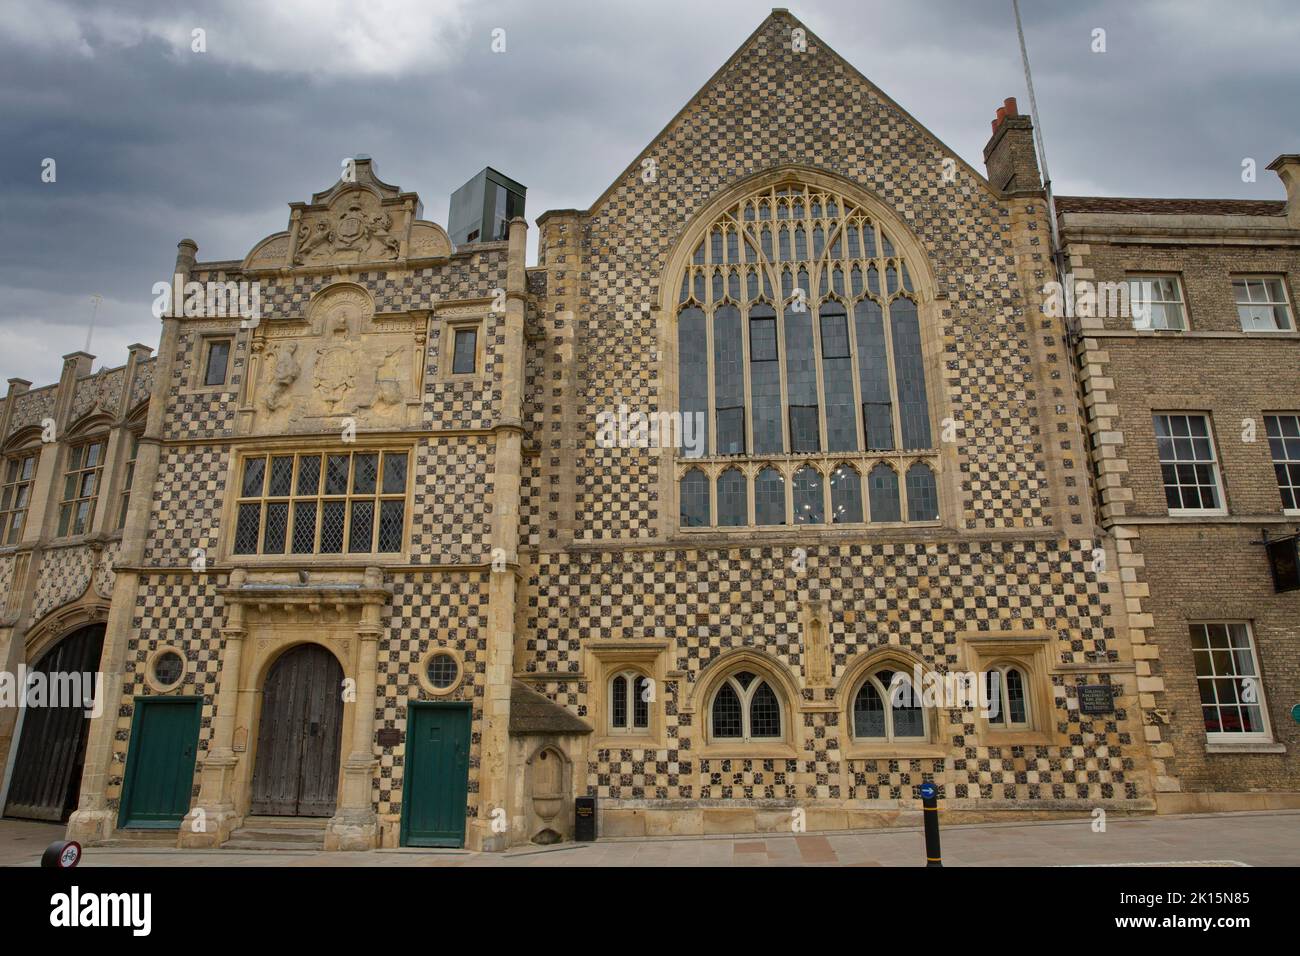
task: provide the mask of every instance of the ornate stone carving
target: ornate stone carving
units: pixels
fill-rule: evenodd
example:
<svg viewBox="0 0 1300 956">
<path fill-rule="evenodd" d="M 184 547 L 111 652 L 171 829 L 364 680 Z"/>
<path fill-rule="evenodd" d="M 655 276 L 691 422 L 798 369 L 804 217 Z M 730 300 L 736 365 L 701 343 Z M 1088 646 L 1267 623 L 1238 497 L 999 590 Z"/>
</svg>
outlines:
<svg viewBox="0 0 1300 956">
<path fill-rule="evenodd" d="M 253 412 L 251 431 L 265 433 L 283 433 L 336 430 L 348 417 L 356 420 L 358 427 L 400 427 L 418 420 L 422 353 L 416 337 L 424 332 L 426 321 L 424 314 L 375 317 L 373 300 L 362 287 L 342 282 L 319 293 L 308 308 L 307 321 L 264 326 L 252 350 L 261 367 L 249 402 Z"/>
<path fill-rule="evenodd" d="M 272 412 L 278 411 L 285 403 L 284 395 L 300 377 L 301 368 L 296 359 L 298 344 L 294 342 L 288 342 L 281 346 L 275 355 L 275 361 L 271 368 L 269 390 L 264 402 L 265 407 Z"/>
<path fill-rule="evenodd" d="M 324 262 L 353 262 L 396 259 L 401 253 L 401 242 L 392 232 L 397 231 L 393 214 L 382 207 L 380 200 L 367 190 L 359 189 L 339 195 L 325 213 L 307 213 L 298 230 L 298 244 L 293 263 L 300 265 Z"/>
</svg>

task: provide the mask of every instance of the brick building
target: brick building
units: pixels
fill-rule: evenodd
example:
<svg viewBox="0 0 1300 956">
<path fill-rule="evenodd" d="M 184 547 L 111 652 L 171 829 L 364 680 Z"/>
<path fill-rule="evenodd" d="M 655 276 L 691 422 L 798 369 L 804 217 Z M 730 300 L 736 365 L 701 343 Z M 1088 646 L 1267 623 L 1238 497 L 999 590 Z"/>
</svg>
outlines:
<svg viewBox="0 0 1300 956">
<path fill-rule="evenodd" d="M 1264 541 L 1292 536 L 1300 525 L 1296 482 L 1300 475 L 1300 341 L 1292 297 L 1300 271 L 1300 156 L 1286 155 L 1271 164 L 1287 186 L 1286 202 L 1059 197 L 1057 207 L 1069 272 L 1079 284 L 1128 288 L 1152 303 L 1150 314 L 1079 315 L 1076 349 L 1083 399 L 1094 449 L 1102 529 L 1116 540 L 1125 572 L 1124 591 L 1159 806 L 1169 810 L 1289 805 L 1300 786 L 1300 766 L 1294 756 L 1300 734 L 1290 711 L 1300 695 L 1300 591 L 1277 591 Z"/>
<path fill-rule="evenodd" d="M 108 703 L 97 717 L 1 713 L 9 813 L 70 817 L 70 834 L 93 842 L 151 830 L 189 847 L 307 838 L 328 846 L 459 845 L 488 849 L 571 836 L 576 797 L 594 797 L 605 835 L 876 827 L 908 818 L 923 780 L 938 783 L 947 810 L 965 818 L 1093 811 L 1150 812 L 1170 792 L 1265 790 L 1281 801 L 1297 790 L 1279 709 L 1297 687 L 1286 594 L 1231 613 L 1253 623 L 1274 739 L 1221 758 L 1197 734 L 1180 594 L 1147 579 L 1178 534 L 1258 535 L 1259 523 L 1151 525 L 1128 519 L 1159 510 L 1159 474 L 1125 415 L 1123 376 L 1101 367 L 1127 353 L 1047 313 L 1052 231 L 1027 119 L 1006 105 L 985 152 L 985 179 L 785 11 L 775 11 L 590 208 L 541 214 L 538 264 L 526 266 L 524 219 L 455 247 L 413 194 L 382 182 L 369 161 L 291 210 L 287 229 L 257 242 L 242 261 L 203 262 L 185 239 L 174 262 L 179 284 L 153 360 L 137 349 L 124 369 L 88 377 L 90 357 L 73 355 L 57 388 L 12 387 L 2 409 L 6 475 L 32 475 L 25 524 L 0 555 L 9 602 L 0 635 L 8 667 L 52 668 L 51 648 L 98 658 Z M 1088 213 L 1063 202 L 1060 220 L 1079 268 L 1168 271 L 1169 263 L 1091 262 L 1111 245 L 1079 236 Z M 1252 273 L 1294 270 L 1295 213 L 1270 215 Z M 259 282 L 261 319 L 211 313 L 184 291 Z M 1268 472 L 1239 492 L 1251 516 L 1265 515 Z M 84 752 L 84 764 L 41 762 L 52 740 Z M 1199 347 L 1161 334 L 1133 347 Z M 1171 394 L 1161 411 L 1205 406 Z M 53 416 L 54 442 L 35 426 Z"/>
</svg>

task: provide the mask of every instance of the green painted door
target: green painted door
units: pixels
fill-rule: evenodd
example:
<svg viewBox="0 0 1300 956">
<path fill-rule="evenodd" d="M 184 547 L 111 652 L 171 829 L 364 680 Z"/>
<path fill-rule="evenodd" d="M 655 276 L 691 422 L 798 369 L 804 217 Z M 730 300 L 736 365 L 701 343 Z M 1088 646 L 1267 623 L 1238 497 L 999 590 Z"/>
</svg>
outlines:
<svg viewBox="0 0 1300 956">
<path fill-rule="evenodd" d="M 136 697 L 119 821 L 119 828 L 177 829 L 189 809 L 196 757 L 202 699 L 197 697 Z"/>
<path fill-rule="evenodd" d="M 463 847 L 467 804 L 470 731 L 470 705 L 457 703 L 413 703 L 409 706 L 403 786 L 402 845 Z"/>
</svg>

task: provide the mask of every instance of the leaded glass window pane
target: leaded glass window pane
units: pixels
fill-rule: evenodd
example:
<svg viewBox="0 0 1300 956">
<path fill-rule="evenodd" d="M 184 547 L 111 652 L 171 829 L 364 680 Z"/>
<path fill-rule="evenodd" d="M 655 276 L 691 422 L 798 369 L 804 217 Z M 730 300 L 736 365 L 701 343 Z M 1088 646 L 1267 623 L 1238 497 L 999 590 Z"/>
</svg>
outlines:
<svg viewBox="0 0 1300 956">
<path fill-rule="evenodd" d="M 822 350 L 822 371 L 827 437 L 827 451 L 855 451 L 858 446 L 847 316 L 839 303 L 831 302 L 822 307 L 820 315 L 820 330 Z"/>
<path fill-rule="evenodd" d="M 813 338 L 812 313 L 807 307 L 800 311 L 791 306 L 785 310 L 784 321 L 786 356 L 787 399 L 790 410 L 790 440 L 793 453 L 820 451 L 820 435 L 816 364 Z"/>
<path fill-rule="evenodd" d="M 824 505 L 822 477 L 815 469 L 805 466 L 796 472 L 793 479 L 794 524 L 824 524 Z"/>
<path fill-rule="evenodd" d="M 238 513 L 234 543 L 234 553 L 241 554 L 251 554 L 256 553 L 260 522 L 261 504 L 241 504 L 238 509 Z"/>
<path fill-rule="evenodd" d="M 1014 724 L 1025 724 L 1027 717 L 1027 709 L 1023 677 L 1018 669 L 1011 668 L 1006 671 L 1007 699 L 1007 705 L 1009 721 Z"/>
<path fill-rule="evenodd" d="M 353 553 L 366 553 L 372 551 L 372 541 L 374 506 L 374 501 L 352 501 L 351 521 L 349 535 L 349 551 Z"/>
<path fill-rule="evenodd" d="M 777 337 L 775 313 L 770 307 L 759 305 L 752 310 L 749 324 L 751 364 L 750 375 L 754 454 L 782 453 L 783 449 L 780 368 L 778 362 Z"/>
<path fill-rule="evenodd" d="M 865 434 L 865 448 L 871 451 L 892 450 L 894 446 L 893 438 L 892 405 L 888 363 L 882 311 L 878 303 L 864 298 L 855 305 L 854 314 L 859 353 L 859 374 Z"/>
<path fill-rule="evenodd" d="M 241 493 L 241 497 L 260 497 L 262 493 L 266 462 L 265 458 L 258 457 L 246 459 Z"/>
<path fill-rule="evenodd" d="M 627 677 L 620 675 L 613 678 L 611 692 L 611 725 L 616 728 L 626 728 L 628 723 L 627 705 L 628 687 Z"/>
<path fill-rule="evenodd" d="M 874 684 L 869 680 L 864 682 L 855 697 L 853 707 L 854 736 L 858 738 L 886 738 L 886 725 L 883 701 Z"/>
<path fill-rule="evenodd" d="M 773 738 L 781 736 L 781 719 L 779 702 L 776 695 L 766 682 L 761 682 L 753 691 L 750 700 L 750 737 L 755 738 Z"/>
<path fill-rule="evenodd" d="M 289 505 L 286 501 L 278 503 L 268 503 L 266 510 L 266 517 L 262 549 L 264 553 L 283 553 L 285 549 L 289 510 Z"/>
<path fill-rule="evenodd" d="M 315 544 L 317 503 L 312 501 L 306 502 L 296 502 L 294 506 L 293 531 L 293 554 L 313 553 Z"/>
<path fill-rule="evenodd" d="M 937 519 L 938 515 L 937 493 L 934 475 L 928 466 L 919 462 L 912 465 L 907 471 L 908 521 L 928 521 Z"/>
<path fill-rule="evenodd" d="M 340 495 L 346 493 L 348 480 L 350 456 L 346 455 L 328 455 L 327 462 L 324 493 L 328 495 Z"/>
<path fill-rule="evenodd" d="M 378 454 L 355 454 L 353 458 L 353 468 L 354 472 L 352 494 L 371 494 L 375 492 L 378 475 Z"/>
<path fill-rule="evenodd" d="M 299 458 L 298 469 L 298 478 L 296 487 L 298 496 L 315 496 L 319 493 L 321 460 L 319 456 L 304 456 Z"/>
<path fill-rule="evenodd" d="M 745 447 L 743 342 L 740 312 L 733 306 L 722 306 L 714 315 L 714 385 L 717 425 L 716 453 L 722 455 L 744 454 Z M 700 354 L 703 361 L 704 352 L 701 348 Z"/>
<path fill-rule="evenodd" d="M 832 523 L 861 523 L 863 519 L 863 506 L 861 477 L 853 467 L 841 464 L 835 468 L 829 479 L 831 498 Z"/>
<path fill-rule="evenodd" d="M 697 420 L 704 423 L 703 440 L 699 447 L 699 454 L 708 454 L 708 363 L 706 317 L 700 308 L 688 308 L 679 313 L 678 322 L 679 387 L 681 411 L 684 420 L 689 416 L 697 416 Z M 691 449 L 683 449 L 683 454 L 691 454 Z"/>
<path fill-rule="evenodd" d="M 773 468 L 764 468 L 755 479 L 755 520 L 758 525 L 782 525 L 786 523 L 785 495 L 785 485 L 783 476 Z"/>
<path fill-rule="evenodd" d="M 895 692 L 891 689 L 890 698 L 894 738 L 919 738 L 925 735 L 923 710 L 920 704 L 920 695 L 915 692 L 907 678 L 901 676 L 899 680 L 906 685 Z"/>
<path fill-rule="evenodd" d="M 703 527 L 709 525 L 709 481 L 704 472 L 697 468 L 693 468 L 684 475 L 680 483 L 680 522 L 682 527 Z"/>
<path fill-rule="evenodd" d="M 716 738 L 740 738 L 743 734 L 741 703 L 735 691 L 729 683 L 724 683 L 715 694 L 711 710 L 713 735 Z"/>
<path fill-rule="evenodd" d="M 381 501 L 378 552 L 383 553 L 400 552 L 404 519 L 404 501 Z"/>
<path fill-rule="evenodd" d="M 890 305 L 891 328 L 898 392 L 903 448 L 920 449 L 931 447 L 931 435 L 919 322 L 915 303 L 901 297 Z"/>
<path fill-rule="evenodd" d="M 871 518 L 872 522 L 896 522 L 901 520 L 898 478 L 897 473 L 889 466 L 883 463 L 879 463 L 871 469 L 868 478 L 869 497 Z"/>
<path fill-rule="evenodd" d="M 722 472 L 717 481 L 718 505 L 718 525 L 723 526 L 742 526 L 748 524 L 747 481 L 739 470 L 733 468 Z"/>
<path fill-rule="evenodd" d="M 271 467 L 270 478 L 266 492 L 267 497 L 285 497 L 290 495 L 292 487 L 293 461 L 293 456 L 276 456 L 271 459 Z"/>
<path fill-rule="evenodd" d="M 341 553 L 343 549 L 343 538 L 346 510 L 346 503 L 342 501 L 327 501 L 323 503 L 321 520 L 320 553 Z"/>
<path fill-rule="evenodd" d="M 648 684 L 646 678 L 638 675 L 633 683 L 633 727 L 641 729 L 649 727 L 649 703 L 646 699 Z"/>
<path fill-rule="evenodd" d="M 383 458 L 383 466 L 384 470 L 382 488 L 383 494 L 404 494 L 406 489 L 408 457 L 406 453 L 398 453 L 386 452 Z"/>
</svg>

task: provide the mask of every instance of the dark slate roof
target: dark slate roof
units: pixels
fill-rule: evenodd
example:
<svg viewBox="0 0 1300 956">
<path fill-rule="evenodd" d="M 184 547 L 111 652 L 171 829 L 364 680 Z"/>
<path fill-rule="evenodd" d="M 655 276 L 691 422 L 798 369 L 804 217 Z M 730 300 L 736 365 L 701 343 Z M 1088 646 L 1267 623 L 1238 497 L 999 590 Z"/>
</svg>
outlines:
<svg viewBox="0 0 1300 956">
<path fill-rule="evenodd" d="M 515 679 L 512 683 L 510 706 L 509 733 L 515 735 L 558 735 L 589 734 L 593 730 L 588 724 L 563 707 Z"/>
<path fill-rule="evenodd" d="M 1221 215 L 1278 216 L 1285 215 L 1286 201 L 1215 199 L 1177 199 L 1065 196 L 1055 196 L 1057 214 L 1086 213 L 1150 215 Z"/>
</svg>

